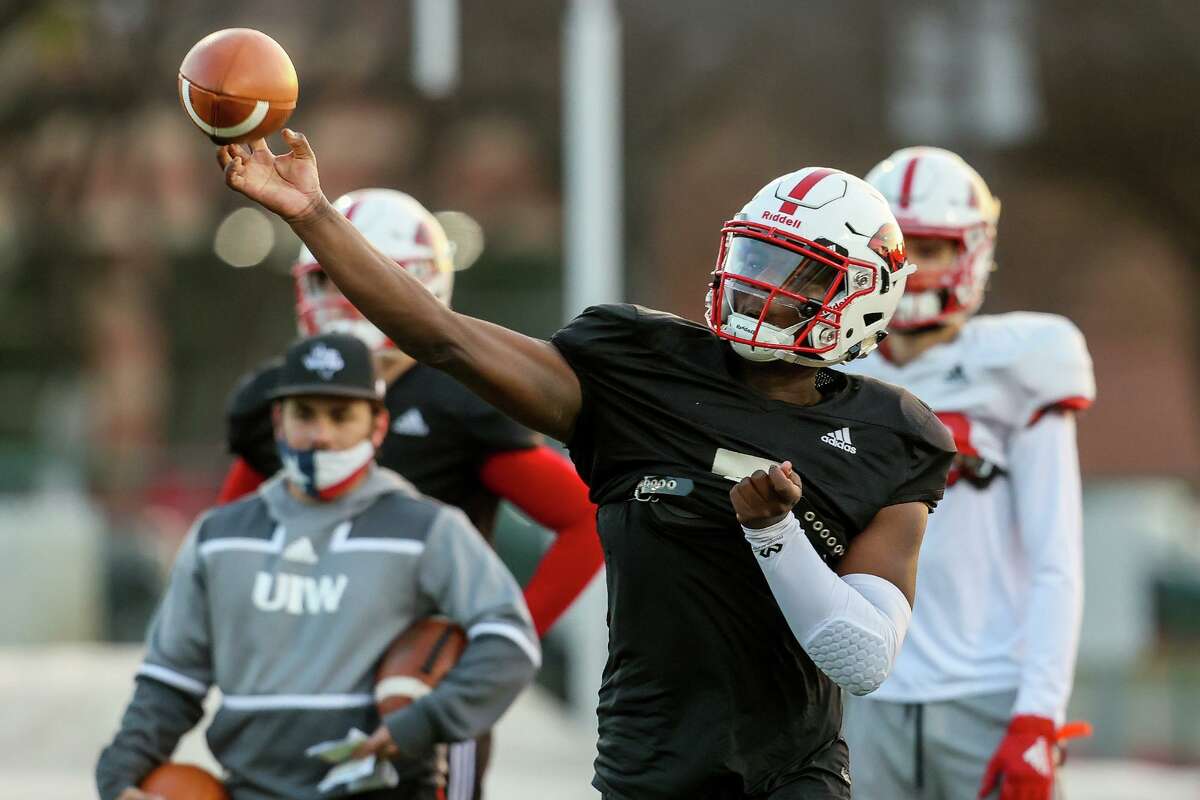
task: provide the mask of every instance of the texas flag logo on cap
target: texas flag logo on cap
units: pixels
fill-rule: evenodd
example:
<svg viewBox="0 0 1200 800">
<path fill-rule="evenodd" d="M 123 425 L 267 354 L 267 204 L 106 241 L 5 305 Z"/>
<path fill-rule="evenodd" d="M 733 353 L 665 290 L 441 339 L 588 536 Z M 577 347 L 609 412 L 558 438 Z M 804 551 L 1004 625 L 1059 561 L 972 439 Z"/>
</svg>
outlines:
<svg viewBox="0 0 1200 800">
<path fill-rule="evenodd" d="M 346 366 L 341 352 L 322 343 L 317 343 L 303 358 L 302 362 L 304 367 L 311 372 L 315 373 L 325 380 L 329 380 Z"/>
</svg>

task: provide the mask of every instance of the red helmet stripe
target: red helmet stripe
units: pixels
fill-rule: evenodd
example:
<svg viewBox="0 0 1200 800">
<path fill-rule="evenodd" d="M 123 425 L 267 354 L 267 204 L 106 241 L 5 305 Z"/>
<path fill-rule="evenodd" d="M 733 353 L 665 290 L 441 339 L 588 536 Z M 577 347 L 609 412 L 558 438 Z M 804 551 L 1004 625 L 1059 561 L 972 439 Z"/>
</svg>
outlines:
<svg viewBox="0 0 1200 800">
<path fill-rule="evenodd" d="M 906 208 L 910 205 L 912 187 L 914 180 L 915 172 L 919 157 L 915 157 L 911 159 L 906 167 L 902 182 L 899 204 L 900 208 Z"/>
<path fill-rule="evenodd" d="M 433 247 L 432 237 L 427 225 L 423 223 L 419 223 L 416 230 L 414 238 L 415 243 L 429 247 Z"/>
<path fill-rule="evenodd" d="M 792 198 L 797 201 L 801 201 L 816 184 L 829 175 L 840 171 L 828 168 L 819 168 L 811 172 L 788 193 L 788 197 Z M 785 201 L 780 205 L 780 213 L 791 215 L 795 214 L 798 209 L 797 203 Z"/>
</svg>

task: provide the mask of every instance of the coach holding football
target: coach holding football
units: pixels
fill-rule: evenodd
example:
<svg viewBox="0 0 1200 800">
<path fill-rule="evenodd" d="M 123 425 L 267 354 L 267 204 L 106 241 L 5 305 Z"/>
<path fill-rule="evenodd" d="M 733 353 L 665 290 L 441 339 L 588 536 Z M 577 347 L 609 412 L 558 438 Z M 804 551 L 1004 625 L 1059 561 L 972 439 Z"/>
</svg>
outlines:
<svg viewBox="0 0 1200 800">
<path fill-rule="evenodd" d="M 146 657 L 137 673 L 135 691 L 114 741 L 100 754 L 96 779 L 101 800 L 148 798 L 135 785 L 172 754 L 180 737 L 201 719 L 207 690 L 219 686 L 223 703 L 207 733 L 209 748 L 227 772 L 226 785 L 234 800 L 299 799 L 350 796 L 379 800 L 434 800 L 440 780 L 435 744 L 472 738 L 490 727 L 530 681 L 541 660 L 537 637 L 518 585 L 461 511 L 421 496 L 399 475 L 374 464 L 374 450 L 387 431 L 388 419 L 367 346 L 349 334 L 327 334 L 303 340 L 290 347 L 276 388 L 274 418 L 284 470 L 250 496 L 202 514 L 180 550 L 164 600 L 150 628 Z M 391 641 L 413 622 L 440 613 L 466 628 L 469 642 L 460 661 L 432 692 L 379 721 L 372 692 L 375 665 Z M 304 754 L 313 744 L 345 737 L 351 728 L 376 732 L 360 750 L 388 757 L 369 778 L 321 792 L 318 788 L 330 765 Z"/>
</svg>

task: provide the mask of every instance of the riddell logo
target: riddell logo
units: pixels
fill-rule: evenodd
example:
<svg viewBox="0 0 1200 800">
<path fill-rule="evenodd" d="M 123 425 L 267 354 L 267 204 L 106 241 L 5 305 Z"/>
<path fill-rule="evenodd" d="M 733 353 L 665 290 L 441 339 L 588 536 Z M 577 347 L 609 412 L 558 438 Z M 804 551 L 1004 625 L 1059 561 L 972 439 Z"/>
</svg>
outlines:
<svg viewBox="0 0 1200 800">
<path fill-rule="evenodd" d="M 779 223 L 791 227 L 797 228 L 801 226 L 801 222 L 793 217 L 780 213 L 765 211 L 762 214 L 762 218 L 769 221 Z"/>
</svg>

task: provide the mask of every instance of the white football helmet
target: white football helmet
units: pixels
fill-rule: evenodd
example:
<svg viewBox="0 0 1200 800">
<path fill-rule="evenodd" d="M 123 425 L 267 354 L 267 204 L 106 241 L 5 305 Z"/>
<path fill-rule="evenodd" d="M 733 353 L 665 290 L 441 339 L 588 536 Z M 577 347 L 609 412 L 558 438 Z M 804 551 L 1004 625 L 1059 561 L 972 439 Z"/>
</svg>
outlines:
<svg viewBox="0 0 1200 800">
<path fill-rule="evenodd" d="M 913 266 L 906 260 L 903 236 L 884 198 L 863 180 L 834 169 L 809 167 L 777 178 L 761 189 L 734 219 L 723 225 L 717 263 L 707 301 L 706 324 L 741 356 L 752 361 L 778 360 L 812 366 L 828 366 L 866 355 L 881 341 Z"/>
<path fill-rule="evenodd" d="M 953 268 L 938 273 L 918 271 L 909 281 L 907 290 L 891 322 L 894 330 L 909 330 L 940 325 L 951 315 L 962 312 L 973 314 L 982 302 L 989 275 L 994 267 L 994 252 L 1000 205 L 978 173 L 955 153 L 936 147 L 912 147 L 899 150 L 871 170 L 866 179 L 887 198 L 905 236 L 949 239 L 957 244 L 959 255 Z"/>
<path fill-rule="evenodd" d="M 454 270 L 451 246 L 441 225 L 434 216 L 410 195 L 395 190 L 370 188 L 353 191 L 337 199 L 333 206 L 346 216 L 371 244 L 416 278 L 440 301 L 449 306 L 453 288 Z M 393 346 L 387 336 L 362 315 L 330 280 L 305 245 L 301 250 L 292 270 L 296 294 L 296 316 L 300 335 L 305 336 L 334 332 L 347 332 L 359 337 L 374 350 Z"/>
</svg>

